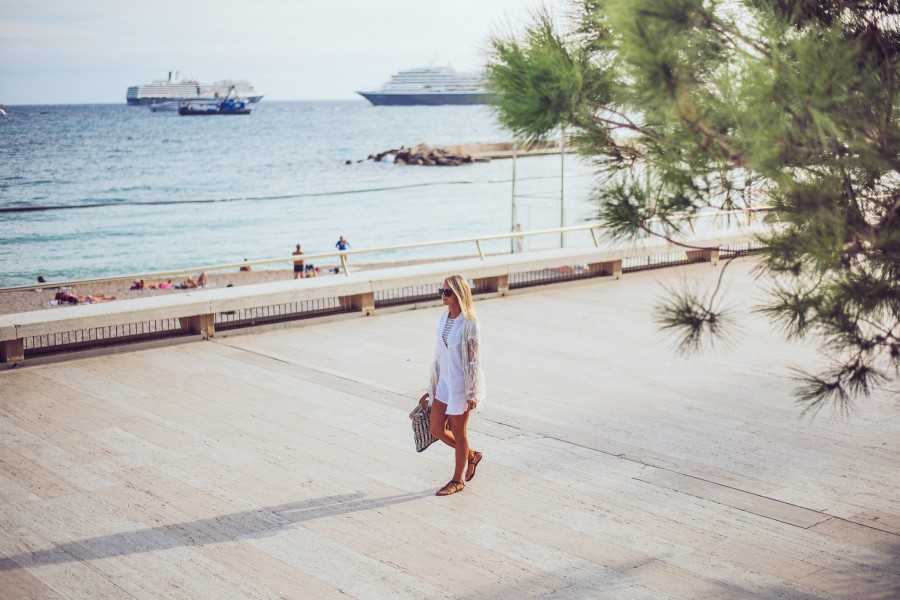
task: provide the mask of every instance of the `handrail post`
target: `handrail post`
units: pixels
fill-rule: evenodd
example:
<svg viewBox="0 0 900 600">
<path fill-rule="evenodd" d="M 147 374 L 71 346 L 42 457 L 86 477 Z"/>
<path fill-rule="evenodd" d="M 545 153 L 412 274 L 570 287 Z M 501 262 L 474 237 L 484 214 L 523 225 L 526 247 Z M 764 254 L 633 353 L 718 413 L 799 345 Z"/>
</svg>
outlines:
<svg viewBox="0 0 900 600">
<path fill-rule="evenodd" d="M 485 260 L 485 256 L 482 249 L 481 245 L 480 240 L 476 240 L 476 244 L 478 251 L 481 260 Z"/>
<path fill-rule="evenodd" d="M 341 262 L 345 275 L 345 276 L 349 277 L 349 272 L 347 268 L 347 264 L 346 255 L 341 253 L 340 258 Z"/>
</svg>

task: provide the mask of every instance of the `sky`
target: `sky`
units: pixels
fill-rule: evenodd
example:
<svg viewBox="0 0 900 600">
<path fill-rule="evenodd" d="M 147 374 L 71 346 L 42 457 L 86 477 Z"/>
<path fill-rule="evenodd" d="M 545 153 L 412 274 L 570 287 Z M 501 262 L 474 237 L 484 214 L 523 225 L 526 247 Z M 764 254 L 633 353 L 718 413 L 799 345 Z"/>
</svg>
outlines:
<svg viewBox="0 0 900 600">
<path fill-rule="evenodd" d="M 398 70 L 431 65 L 450 65 L 460 71 L 477 70 L 486 61 L 486 42 L 491 33 L 518 31 L 541 4 L 561 13 L 566 0 L 289 0 L 154 0 L 146 3 L 117 0 L 1 0 L 0 11 L 0 104 L 41 104 L 124 103 L 127 87 L 166 78 L 170 70 L 207 82 L 229 78 L 245 78 L 269 100 L 356 99 L 355 90 L 377 89 Z"/>
</svg>

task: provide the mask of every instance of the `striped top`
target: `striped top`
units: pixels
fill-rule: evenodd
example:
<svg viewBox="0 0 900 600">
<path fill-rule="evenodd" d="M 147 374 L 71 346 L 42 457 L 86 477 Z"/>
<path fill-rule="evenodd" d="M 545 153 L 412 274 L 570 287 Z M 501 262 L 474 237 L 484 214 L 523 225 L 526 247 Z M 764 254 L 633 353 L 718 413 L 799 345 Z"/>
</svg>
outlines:
<svg viewBox="0 0 900 600">
<path fill-rule="evenodd" d="M 442 332 L 442 339 L 446 347 L 449 334 L 453 326 L 455 319 L 450 318 L 448 317 Z"/>
</svg>

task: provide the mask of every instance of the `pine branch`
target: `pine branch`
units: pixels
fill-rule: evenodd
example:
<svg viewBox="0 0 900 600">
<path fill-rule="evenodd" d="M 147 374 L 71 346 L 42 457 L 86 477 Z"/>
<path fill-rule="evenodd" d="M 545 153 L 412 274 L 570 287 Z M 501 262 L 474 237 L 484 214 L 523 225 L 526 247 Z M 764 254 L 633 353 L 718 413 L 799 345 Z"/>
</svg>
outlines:
<svg viewBox="0 0 900 600">
<path fill-rule="evenodd" d="M 748 56 L 755 58 L 761 56 L 770 59 L 771 55 L 770 47 L 759 42 L 759 41 L 745 35 L 739 31 L 732 29 L 723 21 L 713 15 L 709 15 L 715 31 L 727 38 L 734 37 L 738 39 L 758 52 L 760 55 L 752 55 L 748 53 Z M 738 45 L 732 42 L 736 49 L 739 49 Z"/>
<path fill-rule="evenodd" d="M 869 31 L 873 33 L 876 40 L 881 50 L 886 63 L 885 71 L 887 79 L 887 89 L 886 93 L 887 97 L 885 117 L 884 121 L 885 125 L 890 125 L 892 118 L 894 104 L 895 92 L 894 63 L 892 59 L 892 54 L 887 47 L 880 28 L 866 13 L 862 13 L 855 7 L 850 8 L 869 25 Z"/>
<path fill-rule="evenodd" d="M 664 240 L 673 245 L 692 250 L 698 250 L 702 251 L 709 250 L 717 250 L 719 247 L 709 247 L 697 246 L 678 241 L 669 236 L 654 231 L 644 225 L 639 225 L 638 228 L 651 236 L 657 237 Z"/>
<path fill-rule="evenodd" d="M 725 272 L 728 267 L 739 255 L 735 254 L 726 260 L 720 271 L 716 286 L 713 292 L 710 297 L 708 306 L 707 308 L 708 312 L 712 312 L 713 306 L 714 301 L 716 296 L 720 290 L 723 279 Z"/>
<path fill-rule="evenodd" d="M 608 106 L 589 101 L 585 103 L 595 112 L 606 111 L 614 114 L 623 118 L 625 122 L 620 122 L 604 118 L 594 114 L 589 115 L 590 119 L 595 122 L 614 125 L 618 128 L 634 131 L 648 138 L 661 143 L 664 139 L 652 132 L 637 125 L 625 116 L 618 112 Z"/>
</svg>

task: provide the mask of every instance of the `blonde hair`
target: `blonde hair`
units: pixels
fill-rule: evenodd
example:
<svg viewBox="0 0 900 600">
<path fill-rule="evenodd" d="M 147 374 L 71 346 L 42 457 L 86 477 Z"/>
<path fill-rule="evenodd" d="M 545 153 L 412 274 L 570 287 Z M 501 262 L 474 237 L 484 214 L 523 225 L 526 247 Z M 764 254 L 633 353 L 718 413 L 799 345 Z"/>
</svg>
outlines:
<svg viewBox="0 0 900 600">
<path fill-rule="evenodd" d="M 460 275 L 452 275 L 443 280 L 456 295 L 461 309 L 466 318 L 472 321 L 477 321 L 477 317 L 474 308 L 471 290 L 466 279 Z"/>
</svg>

